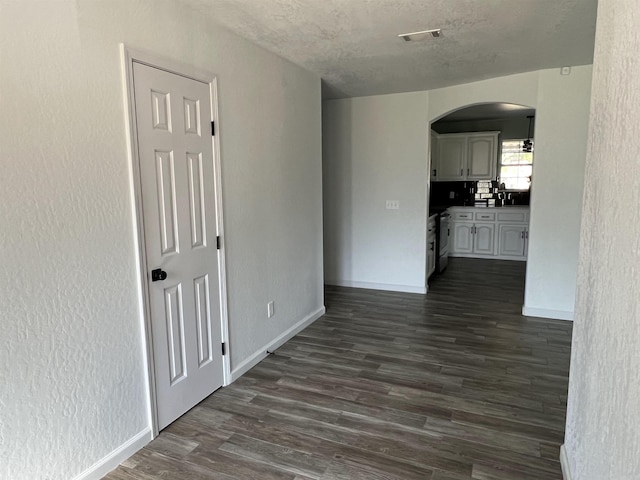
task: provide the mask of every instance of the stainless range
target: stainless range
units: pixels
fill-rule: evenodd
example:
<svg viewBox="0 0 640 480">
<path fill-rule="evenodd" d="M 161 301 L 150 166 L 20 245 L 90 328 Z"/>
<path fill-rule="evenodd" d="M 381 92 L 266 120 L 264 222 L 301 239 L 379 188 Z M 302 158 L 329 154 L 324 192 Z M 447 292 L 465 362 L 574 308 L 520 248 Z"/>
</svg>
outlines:
<svg viewBox="0 0 640 480">
<path fill-rule="evenodd" d="M 450 228 L 449 224 L 450 218 L 449 212 L 445 211 L 439 214 L 437 225 L 437 248 L 438 256 L 436 264 L 436 269 L 438 273 L 442 273 L 446 269 L 448 262 L 448 248 L 450 232 Z"/>
</svg>

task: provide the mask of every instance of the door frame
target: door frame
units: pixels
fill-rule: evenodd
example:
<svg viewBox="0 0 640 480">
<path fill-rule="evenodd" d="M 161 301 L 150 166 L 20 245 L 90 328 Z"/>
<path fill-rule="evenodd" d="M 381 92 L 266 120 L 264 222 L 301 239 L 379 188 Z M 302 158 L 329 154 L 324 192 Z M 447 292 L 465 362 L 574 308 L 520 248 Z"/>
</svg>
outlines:
<svg viewBox="0 0 640 480">
<path fill-rule="evenodd" d="M 148 417 L 154 439 L 159 433 L 157 414 L 157 401 L 154 362 L 147 258 L 146 254 L 139 151 L 134 94 L 133 64 L 138 63 L 204 83 L 209 85 L 211 101 L 210 110 L 211 120 L 215 122 L 215 136 L 217 141 L 213 141 L 214 167 L 214 177 L 216 193 L 216 230 L 222 241 L 218 253 L 221 327 L 222 341 L 229 347 L 229 333 L 223 212 L 220 149 L 221 130 L 219 121 L 217 87 L 217 76 L 211 72 L 158 56 L 152 52 L 130 48 L 121 43 L 120 47 L 125 114 L 125 121 L 128 144 L 128 153 L 130 169 L 130 188 L 133 211 L 134 234 L 136 265 L 138 280 L 139 315 L 142 328 L 142 340 L 146 351 L 145 366 L 147 373 Z M 223 360 L 223 386 L 228 385 L 231 380 L 229 348 L 227 348 Z"/>
</svg>

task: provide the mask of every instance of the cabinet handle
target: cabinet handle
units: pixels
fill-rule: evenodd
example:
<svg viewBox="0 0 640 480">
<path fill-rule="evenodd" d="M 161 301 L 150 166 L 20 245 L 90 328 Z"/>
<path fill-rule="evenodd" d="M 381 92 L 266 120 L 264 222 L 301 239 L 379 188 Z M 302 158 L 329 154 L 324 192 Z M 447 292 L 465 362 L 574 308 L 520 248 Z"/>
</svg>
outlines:
<svg viewBox="0 0 640 480">
<path fill-rule="evenodd" d="M 529 237 L 529 233 L 526 229 L 525 231 L 525 238 L 528 239 Z"/>
<path fill-rule="evenodd" d="M 465 175 L 463 173 L 463 169 L 461 169 L 460 177 L 461 176 Z"/>
<path fill-rule="evenodd" d="M 525 237 L 525 233 L 523 230 L 521 233 L 521 238 L 524 239 Z"/>
<path fill-rule="evenodd" d="M 471 175 L 470 174 L 470 170 L 468 167 L 467 172 L 467 176 Z"/>
<path fill-rule="evenodd" d="M 433 169 L 433 175 L 434 177 L 437 176 L 437 169 Z"/>
</svg>

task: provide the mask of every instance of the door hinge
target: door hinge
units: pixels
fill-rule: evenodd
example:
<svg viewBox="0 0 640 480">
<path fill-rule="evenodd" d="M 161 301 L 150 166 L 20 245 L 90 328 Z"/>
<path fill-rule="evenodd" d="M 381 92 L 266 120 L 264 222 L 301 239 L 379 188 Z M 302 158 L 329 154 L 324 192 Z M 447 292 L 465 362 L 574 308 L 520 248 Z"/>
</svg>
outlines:
<svg viewBox="0 0 640 480">
<path fill-rule="evenodd" d="M 215 122 L 213 121 L 211 121 L 211 132 L 212 136 L 215 136 Z"/>
<path fill-rule="evenodd" d="M 222 237 L 218 236 L 216 238 L 216 246 L 217 250 L 220 250 L 221 248 L 221 238 Z"/>
<path fill-rule="evenodd" d="M 223 342 L 221 345 L 222 347 L 222 355 L 225 356 L 226 354 L 226 343 Z"/>
</svg>

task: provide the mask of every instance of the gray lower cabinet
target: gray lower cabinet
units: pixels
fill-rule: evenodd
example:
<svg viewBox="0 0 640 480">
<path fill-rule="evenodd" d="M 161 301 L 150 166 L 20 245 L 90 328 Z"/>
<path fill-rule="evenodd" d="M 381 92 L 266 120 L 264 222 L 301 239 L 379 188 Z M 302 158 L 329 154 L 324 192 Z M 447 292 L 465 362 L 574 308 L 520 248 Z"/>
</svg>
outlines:
<svg viewBox="0 0 640 480">
<path fill-rule="evenodd" d="M 517 260 L 526 260 L 529 234 L 528 225 L 529 209 L 525 207 L 506 208 L 495 208 L 453 207 L 449 209 L 452 217 L 452 237 L 450 241 L 450 256 Z"/>
<path fill-rule="evenodd" d="M 465 222 L 455 221 L 453 231 L 452 253 L 476 255 L 494 255 L 495 235 L 495 224 L 491 223 L 483 223 Z"/>
<path fill-rule="evenodd" d="M 526 258 L 528 239 L 528 228 L 526 225 L 518 224 L 499 224 L 499 246 L 498 255 L 506 257 L 522 258 Z"/>
</svg>

